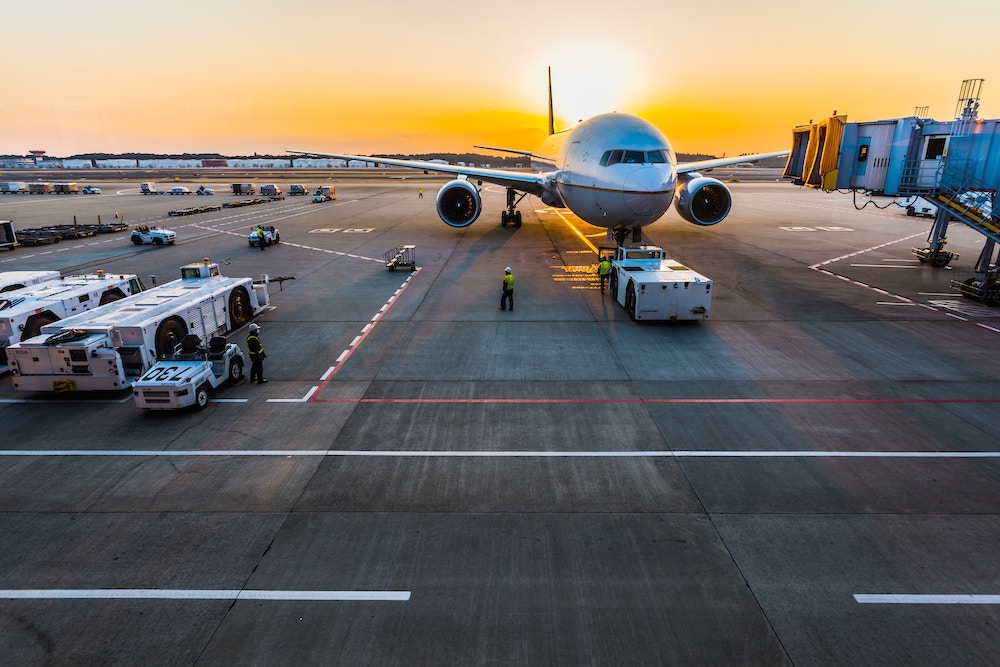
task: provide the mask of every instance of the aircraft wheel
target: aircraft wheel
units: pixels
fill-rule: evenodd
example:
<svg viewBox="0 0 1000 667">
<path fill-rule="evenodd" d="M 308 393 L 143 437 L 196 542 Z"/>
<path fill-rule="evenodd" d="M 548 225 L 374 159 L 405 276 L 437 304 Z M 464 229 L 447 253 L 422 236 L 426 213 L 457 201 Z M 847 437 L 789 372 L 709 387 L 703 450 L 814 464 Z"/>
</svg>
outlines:
<svg viewBox="0 0 1000 667">
<path fill-rule="evenodd" d="M 501 215 L 501 226 L 505 228 L 508 224 L 509 220 L 509 216 L 507 211 L 503 211 Z"/>
<path fill-rule="evenodd" d="M 636 299 L 634 283 L 630 281 L 626 290 L 625 305 L 625 309 L 631 319 L 636 321 Z"/>
<path fill-rule="evenodd" d="M 196 400 L 195 405 L 196 409 L 203 409 L 207 405 L 208 401 L 208 391 L 206 386 L 202 385 L 196 389 Z"/>
<path fill-rule="evenodd" d="M 522 220 L 520 211 L 515 211 L 514 216 L 514 223 L 515 227 L 519 228 L 521 225 Z"/>
</svg>

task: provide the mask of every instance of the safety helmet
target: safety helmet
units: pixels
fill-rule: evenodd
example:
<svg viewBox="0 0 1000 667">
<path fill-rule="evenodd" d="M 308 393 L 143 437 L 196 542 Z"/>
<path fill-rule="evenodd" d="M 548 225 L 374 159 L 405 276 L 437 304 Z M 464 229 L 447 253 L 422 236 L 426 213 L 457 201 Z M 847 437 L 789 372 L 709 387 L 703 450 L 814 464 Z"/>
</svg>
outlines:
<svg viewBox="0 0 1000 667">
<path fill-rule="evenodd" d="M 505 269 L 505 273 L 511 273 L 512 271 L 511 267 L 506 267 Z"/>
<path fill-rule="evenodd" d="M 251 323 L 249 326 L 249 330 L 252 332 L 256 332 L 260 330 L 260 326 L 255 323 Z"/>
</svg>

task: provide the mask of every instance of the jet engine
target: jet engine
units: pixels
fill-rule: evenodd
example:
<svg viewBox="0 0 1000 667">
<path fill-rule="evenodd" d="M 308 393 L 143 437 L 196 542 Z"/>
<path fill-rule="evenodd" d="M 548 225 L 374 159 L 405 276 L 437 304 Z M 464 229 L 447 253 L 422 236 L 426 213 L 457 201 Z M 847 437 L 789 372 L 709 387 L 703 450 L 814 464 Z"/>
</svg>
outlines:
<svg viewBox="0 0 1000 667">
<path fill-rule="evenodd" d="M 468 181 L 463 179 L 456 179 L 445 184 L 440 190 L 436 199 L 436 205 L 438 214 L 443 221 L 450 226 L 460 228 L 468 226 L 477 219 L 481 211 L 481 199 L 478 189 Z"/>
<path fill-rule="evenodd" d="M 694 172 L 680 176 L 683 180 L 679 181 L 676 192 L 676 208 L 681 217 L 691 223 L 701 226 L 710 226 L 722 221 L 728 214 L 731 208 L 732 200 L 730 190 L 720 181 Z"/>
</svg>

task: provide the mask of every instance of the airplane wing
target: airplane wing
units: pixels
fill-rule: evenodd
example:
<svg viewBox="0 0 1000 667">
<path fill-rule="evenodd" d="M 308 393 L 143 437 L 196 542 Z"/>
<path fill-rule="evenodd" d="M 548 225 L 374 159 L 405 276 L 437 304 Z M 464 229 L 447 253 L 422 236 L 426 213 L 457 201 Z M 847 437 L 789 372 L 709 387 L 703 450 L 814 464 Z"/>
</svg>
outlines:
<svg viewBox="0 0 1000 667">
<path fill-rule="evenodd" d="M 756 161 L 762 159 L 774 157 L 783 157 L 789 155 L 789 150 L 769 153 L 737 156 L 738 157 L 720 158 L 683 163 L 678 164 L 677 171 L 680 174 L 695 171 L 709 170 L 714 168 L 736 164 Z"/>
<path fill-rule="evenodd" d="M 387 165 L 451 174 L 491 183 L 536 195 L 541 195 L 547 178 L 541 174 L 500 169 L 492 169 L 450 165 L 433 162 L 340 154 L 334 154 L 288 150 L 289 153 L 306 156 L 334 158 L 348 160 L 355 160 Z"/>
</svg>

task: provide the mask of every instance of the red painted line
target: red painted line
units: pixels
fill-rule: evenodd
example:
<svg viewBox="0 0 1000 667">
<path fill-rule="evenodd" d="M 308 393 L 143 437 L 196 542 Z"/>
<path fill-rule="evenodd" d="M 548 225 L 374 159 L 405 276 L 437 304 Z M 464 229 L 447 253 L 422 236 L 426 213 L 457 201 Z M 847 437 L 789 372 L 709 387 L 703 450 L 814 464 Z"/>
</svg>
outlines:
<svg viewBox="0 0 1000 667">
<path fill-rule="evenodd" d="M 394 293 L 373 318 L 366 324 L 362 334 L 357 337 L 339 361 L 329 373 L 326 378 L 305 402 L 341 402 L 336 399 L 320 399 L 316 398 L 326 387 L 335 376 L 339 370 L 347 361 L 374 329 L 377 323 L 381 320 L 411 283 L 413 279 L 422 268 L 416 267 L 398 290 Z"/>
<path fill-rule="evenodd" d="M 384 404 L 895 404 L 1000 404 L 1000 398 L 968 398 L 934 399 L 915 398 L 875 399 L 797 398 L 579 398 L 536 398 L 514 399 L 508 398 L 456 399 L 444 398 L 439 399 L 427 398 L 336 398 L 332 399 L 311 399 L 310 402 Z"/>
</svg>

